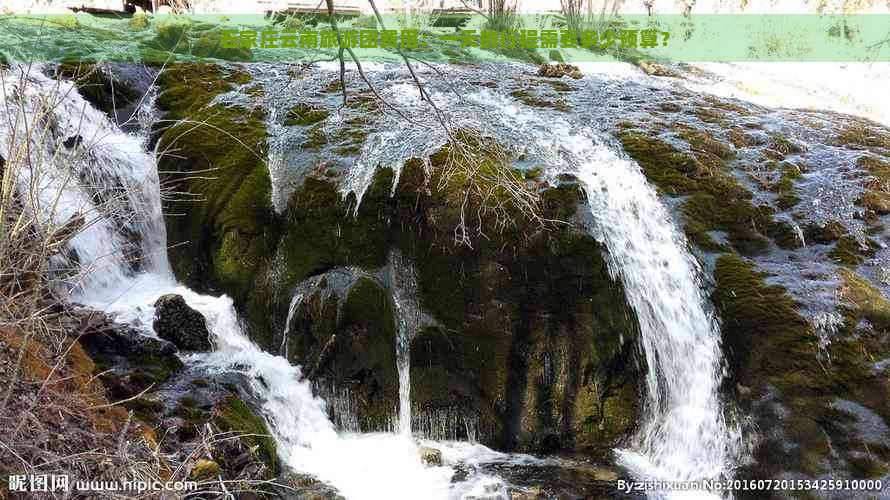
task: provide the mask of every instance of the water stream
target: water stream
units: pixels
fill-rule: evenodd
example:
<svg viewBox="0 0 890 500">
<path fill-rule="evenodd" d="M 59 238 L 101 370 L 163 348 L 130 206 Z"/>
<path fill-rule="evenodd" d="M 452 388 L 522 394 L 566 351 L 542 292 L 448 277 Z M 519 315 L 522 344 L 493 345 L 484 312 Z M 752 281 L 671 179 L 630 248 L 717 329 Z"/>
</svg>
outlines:
<svg viewBox="0 0 890 500">
<path fill-rule="evenodd" d="M 479 464 L 503 463 L 542 464 L 532 457 L 501 454 L 470 443 L 423 442 L 442 449 L 445 466 L 428 468 L 421 463 L 413 433 L 410 388 L 410 343 L 413 335 L 432 320 L 419 311 L 413 265 L 398 253 L 391 254 L 389 265 L 375 276 L 391 290 L 397 325 L 396 357 L 399 376 L 398 432 L 366 434 L 345 431 L 331 421 L 328 403 L 316 396 L 300 369 L 287 361 L 289 328 L 306 290 L 295 290 L 282 331 L 280 356 L 261 351 L 247 336 L 230 299 L 198 294 L 177 283 L 166 257 L 166 241 L 156 165 L 143 134 L 125 133 L 84 100 L 70 84 L 47 77 L 35 66 L 22 79 L 19 66 L 3 72 L 4 101 L 24 111 L 13 119 L 52 124 L 51 132 L 28 143 L 10 141 L 14 122 L 0 120 L 0 151 L 6 158 L 27 148 L 37 169 L 19 175 L 20 187 L 41 186 L 28 208 L 59 225 L 81 214 L 88 221 L 87 230 L 72 240 L 68 251 L 52 262 L 73 300 L 104 310 L 152 335 L 153 303 L 163 293 L 177 293 L 206 316 L 216 347 L 212 353 L 190 355 L 186 360 L 213 373 L 236 371 L 246 374 L 267 418 L 285 464 L 334 485 L 347 499 L 456 498 L 484 494 L 497 499 L 506 496 L 506 482 Z M 528 68 L 509 64 L 451 69 L 452 81 L 430 83 L 430 92 L 455 126 L 481 130 L 529 162 L 542 164 L 546 181 L 556 183 L 561 174 L 575 175 L 587 194 L 592 234 L 606 247 L 609 272 L 621 282 L 639 323 L 641 355 L 646 365 L 644 413 L 635 442 L 616 452 L 618 462 L 637 478 L 675 480 L 731 477 L 744 452 L 742 435 L 720 398 L 719 389 L 724 377 L 719 322 L 705 296 L 701 271 L 667 210 L 635 162 L 625 157 L 604 131 L 609 122 L 603 116 L 617 85 L 629 85 L 621 76 L 590 75 L 575 85 L 582 90 L 570 102 L 580 110 L 572 115 L 525 105 L 509 95 L 521 83 L 506 83 L 503 88 L 466 88 L 459 95 L 449 87 L 457 80 L 504 78 L 508 82 L 522 82 Z M 342 182 L 340 190 L 362 196 L 380 164 L 393 167 L 397 174 L 408 158 L 424 158 L 448 141 L 401 71 L 383 65 L 367 70 L 383 94 L 428 127 L 400 128 L 397 116 L 376 116 L 370 133 Z M 301 133 L 270 126 L 276 204 L 280 207 L 298 174 L 286 172 L 285 154 Z M 282 108 L 295 91 L 268 64 L 249 68 L 268 93 L 267 107 Z M 299 83 L 310 97 L 333 76 L 336 69 L 321 67 Z M 94 199 L 119 198 L 120 213 L 99 213 Z M 351 117 L 348 109 L 331 117 L 332 126 Z M 459 481 L 453 480 L 456 467 L 471 471 Z M 241 89 L 237 89 L 222 99 L 237 100 Z M 149 99 L 140 117 L 151 116 Z M 682 83 L 695 90 L 696 81 Z"/>
<path fill-rule="evenodd" d="M 407 345 L 410 325 L 415 325 L 408 299 L 396 299 L 400 312 L 400 373 L 405 373 L 401 433 L 358 434 L 338 431 L 328 417 L 326 402 L 314 395 L 310 383 L 304 379 L 298 366 L 291 365 L 285 358 L 262 351 L 247 337 L 230 298 L 198 294 L 176 282 L 166 257 L 159 182 L 153 155 L 144 151 L 145 138 L 126 134 L 83 99 L 71 85 L 43 75 L 41 66 L 29 69 L 16 67 L 2 73 L 5 105 L 25 111 L 14 116 L 31 126 L 51 124 L 32 144 L 24 144 L 9 132 L 13 129 L 7 120 L 0 121 L 0 153 L 7 158 L 29 146 L 36 174 L 23 173 L 18 179 L 24 190 L 30 182 L 39 187 L 28 208 L 59 225 L 81 213 L 87 218 L 88 229 L 70 241 L 70 250 L 53 263 L 63 285 L 76 302 L 104 310 L 119 320 L 140 327 L 146 335 L 153 335 L 154 302 L 161 294 L 181 294 L 189 305 L 205 315 L 215 348 L 213 352 L 187 355 L 185 361 L 203 367 L 211 373 L 238 372 L 245 374 L 269 424 L 283 461 L 296 470 L 313 475 L 334 486 L 347 498 L 376 499 L 461 498 L 467 495 L 506 492 L 504 483 L 492 475 L 472 470 L 464 480 L 452 483 L 452 466 L 427 467 L 421 462 L 415 440 L 411 437 Z M 429 443 L 441 448 L 455 461 L 481 463 L 511 460 L 510 456 L 479 446 L 462 446 L 458 443 Z M 101 188 L 122 194 L 120 221 L 105 213 L 99 213 L 88 191 Z M 63 144 L 74 134 L 95 142 L 83 158 Z M 398 271 L 392 274 L 398 289 L 411 294 L 413 278 Z M 127 246 L 138 247 L 138 265 L 127 254 Z M 91 182 L 84 182 L 77 173 L 89 171 Z"/>
</svg>

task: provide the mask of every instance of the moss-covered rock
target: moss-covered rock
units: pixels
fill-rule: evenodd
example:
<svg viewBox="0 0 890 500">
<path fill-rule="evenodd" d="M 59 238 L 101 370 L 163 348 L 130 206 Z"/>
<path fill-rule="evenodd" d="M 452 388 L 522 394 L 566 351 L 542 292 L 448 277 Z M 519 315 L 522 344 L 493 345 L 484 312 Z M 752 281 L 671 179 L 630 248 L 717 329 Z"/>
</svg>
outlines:
<svg viewBox="0 0 890 500">
<path fill-rule="evenodd" d="M 279 469 L 276 444 L 263 418 L 254 413 L 246 403 L 236 396 L 232 395 L 222 402 L 216 410 L 214 421 L 221 430 L 235 433 L 250 446 L 255 446 L 263 462 L 268 466 L 270 478 L 275 476 Z"/>
<path fill-rule="evenodd" d="M 890 416 L 882 400 L 890 391 L 890 386 L 872 370 L 872 357 L 876 352 L 886 356 L 887 349 L 873 332 L 859 330 L 857 338 L 845 336 L 858 324 L 858 318 L 865 314 L 876 314 L 873 292 L 849 271 L 841 271 L 847 282 L 841 293 L 861 305 L 855 314 L 848 316 L 843 329 L 820 354 L 819 342 L 810 324 L 801 317 L 793 300 L 781 286 L 766 284 L 766 274 L 754 270 L 754 264 L 730 253 L 717 259 L 715 274 L 716 286 L 714 299 L 723 321 L 723 340 L 735 382 L 749 389 L 740 400 L 747 411 L 754 415 L 760 428 L 771 429 L 755 451 L 756 462 L 740 471 L 740 477 L 772 477 L 780 471 L 792 471 L 814 476 L 833 470 L 832 461 L 840 461 L 841 467 L 854 472 L 859 469 L 849 464 L 857 464 L 870 446 L 849 431 L 838 433 L 838 413 L 832 406 L 836 398 L 855 401 L 886 419 Z"/>
<path fill-rule="evenodd" d="M 286 114 L 284 124 L 290 126 L 296 126 L 294 125 L 305 126 L 312 125 L 325 119 L 329 116 L 329 112 L 325 110 L 316 108 L 304 103 L 301 103 L 291 108 Z"/>
<path fill-rule="evenodd" d="M 455 244 L 455 228 L 469 180 L 460 173 L 440 183 L 437 176 L 448 154 L 446 150 L 432 158 L 433 177 L 428 179 L 420 162 L 408 162 L 392 197 L 393 173 L 387 169 L 378 170 L 353 217 L 354 196 L 343 198 L 329 179 L 309 177 L 290 198 L 280 250 L 285 275 L 280 289 L 287 290 L 308 278 L 346 265 L 371 270 L 386 266 L 391 250 L 398 249 L 415 267 L 420 305 L 440 326 L 421 329 L 412 342 L 411 366 L 412 396 L 418 429 L 447 417 L 458 423 L 443 438 L 467 438 L 468 431 L 481 441 L 513 448 L 573 448 L 605 451 L 632 430 L 638 408 L 635 368 L 628 362 L 636 329 L 620 288 L 609 276 L 596 240 L 568 224 L 559 224 L 546 230 L 507 207 L 516 224 L 502 226 L 493 216 L 470 220 L 471 227 L 480 227 L 488 237 L 474 236 L 469 246 Z M 316 377 L 350 392 L 360 410 L 359 426 L 370 431 L 389 424 L 398 401 L 391 291 L 375 280 L 359 279 L 344 301 L 324 287 L 304 297 L 289 326 L 288 353 Z M 540 192 L 540 207 L 545 218 L 571 221 L 582 196 L 577 186 L 565 186 Z M 552 376 L 555 363 L 566 367 L 558 376 Z M 468 201 L 473 208 L 482 200 L 473 195 Z M 525 184 L 522 173 L 516 172 L 515 182 Z"/>
<path fill-rule="evenodd" d="M 248 82 L 250 77 L 234 69 L 205 64 L 172 65 L 161 74 L 159 81 L 162 90 L 157 104 L 174 124 L 158 131 L 159 169 L 164 187 L 176 193 L 164 199 L 170 259 L 178 278 L 200 289 L 222 289 L 233 296 L 241 311 L 257 311 L 255 315 L 262 315 L 269 298 L 264 289 L 257 286 L 256 278 L 267 266 L 277 243 L 277 220 L 271 203 L 271 184 L 265 158 L 266 132 L 261 113 L 250 109 L 209 104 L 213 97 L 232 88 L 234 84 Z"/>
<path fill-rule="evenodd" d="M 852 119 L 849 123 L 840 130 L 833 140 L 835 144 L 852 149 L 870 149 L 877 148 L 890 149 L 890 132 L 886 128 L 875 123 L 862 119 Z"/>
<path fill-rule="evenodd" d="M 139 98 L 139 93 L 133 88 L 103 68 L 102 64 L 77 62 L 63 62 L 58 66 L 57 73 L 61 77 L 71 79 L 84 99 L 109 115 L 113 115 L 115 110 L 133 102 Z"/>
<path fill-rule="evenodd" d="M 684 131 L 679 133 L 699 156 L 688 155 L 662 139 L 636 131 L 623 130 L 616 133 L 626 152 L 639 163 L 647 177 L 664 193 L 672 196 L 691 195 L 680 207 L 685 221 L 684 230 L 692 242 L 707 251 L 722 251 L 731 249 L 714 241 L 710 233 L 717 230 L 726 233 L 732 249 L 743 255 L 749 256 L 763 254 L 769 249 L 769 238 L 782 248 L 796 248 L 801 245 L 790 225 L 776 220 L 771 206 L 752 204 L 753 196 L 729 171 L 725 162 L 733 157 L 734 153 L 730 147 L 699 132 Z M 782 188 L 790 203 L 793 190 L 793 185 Z"/>
<path fill-rule="evenodd" d="M 302 364 L 307 374 L 323 381 L 343 394 L 347 393 L 355 405 L 353 409 L 361 430 L 366 432 L 390 430 L 391 419 L 398 407 L 398 376 L 396 368 L 396 324 L 391 296 L 378 282 L 367 277 L 360 277 L 349 289 L 343 302 L 322 283 L 317 291 L 302 301 L 289 326 L 289 358 Z"/>
<path fill-rule="evenodd" d="M 861 241 L 850 234 L 846 234 L 840 237 L 834 247 L 828 254 L 831 259 L 838 263 L 853 266 L 861 264 L 868 257 L 873 256 L 879 247 L 877 243 L 872 240 L 867 238 Z"/>
<path fill-rule="evenodd" d="M 863 277 L 848 269 L 840 269 L 838 273 L 843 281 L 838 293 L 853 316 L 850 323 L 858 324 L 860 319 L 867 319 L 877 330 L 890 331 L 890 302 Z"/>
</svg>

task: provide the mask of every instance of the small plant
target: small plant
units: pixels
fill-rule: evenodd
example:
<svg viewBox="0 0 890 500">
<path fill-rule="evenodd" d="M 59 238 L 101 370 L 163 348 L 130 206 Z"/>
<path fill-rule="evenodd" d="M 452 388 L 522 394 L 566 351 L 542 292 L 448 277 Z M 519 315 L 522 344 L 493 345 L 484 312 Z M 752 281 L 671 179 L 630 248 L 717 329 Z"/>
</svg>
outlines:
<svg viewBox="0 0 890 500">
<path fill-rule="evenodd" d="M 441 162 L 434 161 L 440 169 L 434 175 L 437 190 L 446 194 L 447 202 L 459 206 L 459 216 L 454 231 L 456 245 L 472 246 L 472 239 L 476 236 L 486 237 L 486 228 L 492 228 L 498 232 L 517 226 L 519 221 L 531 221 L 533 227 L 546 227 L 547 221 L 541 215 L 541 200 L 538 192 L 528 187 L 522 174 L 511 167 L 511 159 L 509 153 L 491 139 L 470 130 L 459 130 L 454 133 L 452 138 L 439 154 Z"/>
</svg>

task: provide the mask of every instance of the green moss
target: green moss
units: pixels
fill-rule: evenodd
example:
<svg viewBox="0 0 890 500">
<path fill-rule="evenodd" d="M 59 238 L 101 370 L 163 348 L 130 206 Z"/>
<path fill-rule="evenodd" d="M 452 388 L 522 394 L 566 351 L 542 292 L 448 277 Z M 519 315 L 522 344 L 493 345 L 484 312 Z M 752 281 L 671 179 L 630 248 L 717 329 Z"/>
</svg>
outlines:
<svg viewBox="0 0 890 500">
<path fill-rule="evenodd" d="M 855 266 L 864 262 L 865 258 L 873 256 L 879 247 L 874 241 L 867 239 L 861 243 L 853 235 L 846 234 L 839 238 L 834 248 L 828 254 L 831 259 L 838 263 Z"/>
<path fill-rule="evenodd" d="M 172 16 L 164 16 L 157 20 L 154 25 L 155 37 L 153 41 L 155 46 L 164 50 L 176 50 L 188 45 L 188 34 L 192 27 L 192 23 L 186 17 Z"/>
<path fill-rule="evenodd" d="M 867 450 L 844 429 L 844 416 L 830 406 L 837 397 L 856 401 L 887 419 L 885 400 L 890 389 L 872 369 L 873 358 L 886 356 L 887 347 L 882 345 L 876 333 L 859 330 L 857 337 L 840 332 L 828 347 L 824 357 L 820 357 L 816 338 L 807 322 L 797 313 L 797 305 L 781 286 L 766 284 L 767 275 L 755 270 L 753 264 L 735 255 L 724 255 L 717 260 L 715 271 L 716 287 L 714 299 L 723 322 L 723 341 L 735 380 L 740 384 L 753 388 L 752 400 L 776 390 L 789 413 L 779 421 L 768 423 L 782 430 L 788 440 L 797 443 L 798 447 L 790 449 L 777 442 L 761 443 L 757 457 L 761 473 L 770 474 L 772 470 L 798 470 L 814 476 L 824 472 L 824 465 L 838 454 L 848 460 Z M 876 291 L 850 271 L 841 270 L 843 282 L 841 293 L 849 302 L 844 329 L 848 333 L 866 314 L 886 322 L 886 304 L 878 306 Z"/>
<path fill-rule="evenodd" d="M 833 220 L 822 224 L 809 224 L 803 228 L 805 236 L 808 242 L 823 244 L 828 244 L 836 241 L 847 234 L 846 228 L 837 221 Z"/>
<path fill-rule="evenodd" d="M 124 405 L 129 409 L 132 410 L 135 416 L 142 421 L 152 423 L 158 421 L 159 413 L 164 410 L 164 405 L 160 402 L 144 396 L 127 401 Z"/>
<path fill-rule="evenodd" d="M 158 77 L 158 84 L 162 91 L 157 100 L 157 104 L 160 109 L 166 112 L 168 118 L 175 119 L 181 119 L 190 118 L 191 113 L 200 112 L 215 96 L 233 89 L 236 85 L 248 83 L 251 79 L 249 75 L 239 70 L 208 63 L 176 63 L 168 66 Z"/>
<path fill-rule="evenodd" d="M 724 251 L 725 247 L 715 242 L 708 233 L 712 231 L 722 231 L 726 233 L 733 248 L 740 253 L 747 256 L 765 253 L 769 246 L 768 237 L 784 248 L 795 248 L 800 245 L 789 224 L 775 221 L 773 210 L 767 206 L 754 206 L 751 201 L 752 195 L 723 167 L 723 162 L 732 156 L 732 150 L 724 144 L 704 137 L 701 133 L 684 131 L 680 134 L 697 148 L 717 162 L 714 168 L 705 167 L 699 159 L 683 153 L 662 140 L 639 132 L 622 131 L 617 134 L 627 153 L 639 163 L 647 178 L 668 195 L 692 195 L 681 206 L 685 224 L 684 229 L 691 241 L 707 251 Z"/>
<path fill-rule="evenodd" d="M 883 215 L 890 213 L 890 194 L 874 190 L 865 190 L 862 195 L 857 201 L 857 204 L 873 211 L 878 214 Z"/>
<path fill-rule="evenodd" d="M 141 390 L 153 385 L 156 386 L 166 381 L 180 370 L 184 366 L 180 360 L 174 356 L 144 356 L 135 359 L 132 366 L 133 370 L 130 374 L 130 382 Z"/>
<path fill-rule="evenodd" d="M 568 104 L 561 100 L 549 100 L 535 95 L 528 89 L 521 89 L 510 92 L 510 95 L 516 98 L 526 105 L 534 107 L 555 109 L 559 111 L 566 112 L 571 111 L 571 107 Z"/>
<path fill-rule="evenodd" d="M 315 124 L 326 119 L 330 115 L 327 110 L 317 108 L 305 103 L 300 103 L 291 108 L 286 114 L 284 124 L 288 126 L 306 126 Z"/>
<path fill-rule="evenodd" d="M 100 64 L 76 62 L 62 62 L 57 69 L 59 75 L 72 80 L 80 93 L 85 99 L 99 109 L 109 114 L 113 113 L 116 109 L 136 100 L 139 96 L 137 91 L 116 78 L 110 73 L 106 73 Z"/>
<path fill-rule="evenodd" d="M 709 96 L 705 95 L 704 99 L 710 106 L 717 109 L 734 113 L 741 116 L 749 116 L 754 113 L 749 108 L 730 101 L 720 99 L 714 96 Z"/>
<path fill-rule="evenodd" d="M 715 124 L 723 126 L 728 126 L 729 123 L 724 112 L 722 110 L 703 107 L 699 107 L 694 111 L 694 115 L 702 121 L 706 123 Z"/>
<path fill-rule="evenodd" d="M 693 151 L 706 153 L 714 155 L 719 158 L 725 160 L 734 157 L 735 153 L 732 147 L 714 138 L 713 135 L 701 131 L 691 130 L 685 130 L 677 134 L 682 138 L 689 143 L 690 147 Z"/>
<path fill-rule="evenodd" d="M 358 412 L 364 419 L 362 430 L 367 431 L 384 430 L 397 407 L 399 386 L 395 354 L 396 337 L 394 312 L 389 293 L 374 281 L 362 277 L 351 288 L 343 305 L 341 321 L 338 330 L 336 348 L 330 363 L 334 373 L 334 380 L 341 383 L 352 380 L 352 392 L 362 395 L 358 399 L 361 407 Z"/>
<path fill-rule="evenodd" d="M 678 103 L 674 102 L 663 102 L 658 105 L 657 109 L 661 111 L 666 112 L 674 113 L 682 111 L 682 107 Z"/>
<path fill-rule="evenodd" d="M 866 170 L 870 174 L 875 177 L 876 183 L 875 189 L 882 189 L 885 191 L 889 191 L 886 186 L 890 186 L 890 161 L 885 161 L 872 156 L 861 156 L 856 160 L 856 165 Z"/>
<path fill-rule="evenodd" d="M 770 136 L 770 141 L 768 147 L 770 150 L 776 152 L 781 159 L 788 155 L 796 155 L 805 152 L 805 148 L 789 140 L 780 134 L 776 133 L 772 133 Z"/>
<path fill-rule="evenodd" d="M 846 306 L 853 315 L 851 322 L 856 325 L 862 318 L 867 319 L 876 329 L 890 331 L 890 303 L 885 299 L 880 291 L 875 288 L 863 277 L 848 269 L 839 269 L 838 273 L 844 282 L 839 291 L 839 296 L 846 302 Z"/>
<path fill-rule="evenodd" d="M 704 235 L 705 231 L 718 230 L 726 232 L 733 247 L 743 255 L 758 255 L 768 250 L 768 240 L 759 232 L 768 233 L 773 223 L 768 212 L 764 209 L 755 207 L 744 198 L 728 199 L 721 199 L 709 194 L 699 193 L 690 197 L 681 208 L 687 222 L 686 229 L 695 242 L 707 241 Z"/>
<path fill-rule="evenodd" d="M 167 119 L 180 120 L 157 132 L 159 151 L 170 151 L 160 156 L 158 164 L 161 178 L 166 187 L 179 194 L 165 199 L 164 208 L 166 216 L 170 260 L 178 279 L 200 289 L 223 289 L 234 298 L 236 306 L 242 314 L 250 314 L 255 339 L 259 340 L 270 331 L 269 301 L 272 294 L 256 280 L 268 266 L 278 242 L 280 222 L 271 205 L 271 183 L 265 162 L 266 130 L 262 112 L 235 106 L 210 105 L 211 99 L 236 85 L 250 82 L 250 76 L 238 70 L 209 64 L 171 65 L 159 75 L 161 91 L 157 103 Z"/>
<path fill-rule="evenodd" d="M 840 145 L 849 147 L 854 149 L 875 148 L 886 148 L 890 149 L 890 132 L 880 126 L 863 121 L 859 121 L 850 124 L 843 128 L 834 139 L 834 143 Z"/>
<path fill-rule="evenodd" d="M 812 352 L 798 352 L 802 347 L 801 340 L 807 336 L 806 324 L 796 311 L 796 304 L 782 287 L 767 285 L 764 281 L 766 274 L 755 271 L 753 264 L 732 254 L 719 257 L 715 268 L 716 290 L 714 299 L 722 315 L 724 343 L 732 350 L 731 358 L 742 384 L 747 384 L 759 374 L 753 370 L 762 370 L 766 373 L 783 373 L 794 370 L 794 362 L 812 358 Z M 757 341 L 766 342 L 767 338 L 771 345 L 768 351 Z"/>
<path fill-rule="evenodd" d="M 622 143 L 625 152 L 637 161 L 643 169 L 646 175 L 659 189 L 668 194 L 674 195 L 689 194 L 699 189 L 697 178 L 704 172 L 705 168 L 692 156 L 681 152 L 666 142 L 642 133 L 629 131 L 620 131 L 617 135 Z"/>
<path fill-rule="evenodd" d="M 739 127 L 733 127 L 729 133 L 730 142 L 737 148 L 753 147 L 759 144 L 759 140 L 753 135 L 749 134 Z"/>
<path fill-rule="evenodd" d="M 274 478 L 279 468 L 275 442 L 263 418 L 255 414 L 244 401 L 234 396 L 229 396 L 221 405 L 214 420 L 221 430 L 240 433 L 242 440 L 252 446 L 257 446 L 260 457 L 269 466 L 269 476 Z"/>
<path fill-rule="evenodd" d="M 783 163 L 782 168 L 782 174 L 778 181 L 769 187 L 771 190 L 778 194 L 777 201 L 777 206 L 782 210 L 787 210 L 794 207 L 801 201 L 797 195 L 793 182 L 801 177 L 800 169 L 795 165 L 788 163 Z"/>
<path fill-rule="evenodd" d="M 560 80 L 547 78 L 548 79 L 540 79 L 535 81 L 549 86 L 553 89 L 558 92 L 575 92 L 577 89 L 571 85 Z M 496 84 L 491 88 L 495 88 L 498 86 Z"/>
<path fill-rule="evenodd" d="M 180 399 L 179 403 L 173 410 L 172 415 L 181 418 L 191 425 L 200 427 L 208 420 L 209 414 L 208 412 L 196 407 L 193 399 L 185 397 L 185 398 Z"/>
<path fill-rule="evenodd" d="M 136 31 L 140 31 L 145 29 L 150 26 L 150 19 L 149 15 L 143 12 L 136 12 L 130 19 L 128 24 L 129 28 Z"/>
<path fill-rule="evenodd" d="M 301 144 L 301 148 L 307 150 L 317 150 L 329 143 L 328 138 L 325 132 L 323 125 L 319 124 L 311 128 L 307 133 L 307 140 Z"/>
</svg>

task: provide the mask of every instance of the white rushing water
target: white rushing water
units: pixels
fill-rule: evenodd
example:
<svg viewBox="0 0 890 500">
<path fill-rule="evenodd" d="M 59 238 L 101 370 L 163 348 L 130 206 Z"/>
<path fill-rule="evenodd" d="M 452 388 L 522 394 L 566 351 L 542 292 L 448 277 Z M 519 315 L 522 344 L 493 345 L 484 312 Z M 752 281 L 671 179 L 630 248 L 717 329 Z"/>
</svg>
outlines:
<svg viewBox="0 0 890 500">
<path fill-rule="evenodd" d="M 611 275 L 623 284 L 628 302 L 639 319 L 641 349 L 647 365 L 645 406 L 641 429 L 633 448 L 616 450 L 620 464 L 641 480 L 692 480 L 728 478 L 743 452 L 741 434 L 737 426 L 726 424 L 718 390 L 724 376 L 719 325 L 703 292 L 699 266 L 687 249 L 686 240 L 676 228 L 667 210 L 637 164 L 619 153 L 616 147 L 589 128 L 568 123 L 563 119 L 521 106 L 509 98 L 483 91 L 468 98 L 487 109 L 490 123 L 496 123 L 495 135 L 517 138 L 521 143 L 513 146 L 546 164 L 551 175 L 569 173 L 577 176 L 585 189 L 594 221 L 593 234 L 607 249 L 607 263 Z M 710 492 L 676 495 L 712 497 Z"/>
<path fill-rule="evenodd" d="M 77 259 L 57 262 L 60 267 L 80 265 L 86 272 L 71 291 L 75 300 L 113 313 L 119 320 L 143 326 L 149 334 L 156 300 L 161 294 L 176 293 L 206 316 L 216 348 L 211 354 L 191 354 L 188 359 L 213 372 L 237 371 L 245 374 L 260 402 L 285 463 L 335 486 L 347 499 L 458 498 L 476 491 L 497 492 L 505 488 L 498 478 L 476 472 L 461 483 L 452 484 L 453 468 L 423 466 L 411 430 L 409 341 L 423 321 L 413 302 L 416 285 L 410 264 L 395 253 L 391 258 L 389 279 L 398 325 L 396 350 L 400 383 L 399 433 L 367 434 L 339 433 L 329 418 L 325 402 L 314 396 L 311 386 L 285 358 L 261 351 L 246 335 L 229 298 L 200 295 L 176 283 L 166 257 L 159 184 L 153 156 L 145 152 L 142 138 L 125 134 L 69 87 L 60 96 L 56 82 L 34 71 L 24 80 L 4 71 L 4 85 L 19 89 L 5 95 L 6 102 L 23 109 L 22 119 L 40 118 L 51 132 L 29 147 L 39 155 L 40 180 L 35 210 L 60 224 L 79 214 L 91 214 L 89 231 L 70 242 Z M 484 91 L 467 98 L 491 112 L 505 137 L 519 138 L 547 160 L 552 172 L 572 172 L 583 182 L 595 220 L 594 235 L 607 249 L 609 271 L 624 284 L 628 302 L 639 318 L 641 349 L 647 363 L 645 414 L 635 447 L 617 451 L 620 463 L 641 479 L 687 480 L 730 476 L 740 449 L 738 431 L 725 423 L 718 390 L 723 376 L 718 325 L 702 292 L 698 266 L 686 249 L 686 243 L 636 163 L 625 158 L 594 132 L 517 105 L 512 99 Z M 123 194 L 120 205 L 127 216 L 115 218 L 96 207 L 91 191 L 98 187 Z M 62 144 L 71 137 L 94 138 L 87 153 Z M 131 266 L 123 250 L 130 245 L 140 249 L 141 266 Z M 6 140 L 1 147 L 7 157 L 23 145 Z M 462 456 L 452 445 L 437 443 L 445 456 Z M 296 295 L 288 311 L 288 327 L 300 299 Z M 33 173 L 19 177 L 23 189 L 33 182 Z M 5 139 L 11 136 L 8 128 L 0 129 Z M 431 138 L 427 150 L 442 138 Z M 471 107 L 463 113 L 479 115 Z"/>
<path fill-rule="evenodd" d="M 719 385 L 723 377 L 719 327 L 703 296 L 698 266 L 686 249 L 686 243 L 636 164 L 602 145 L 591 147 L 586 141 L 569 145 L 583 158 L 579 174 L 587 192 L 591 209 L 597 220 L 593 234 L 608 248 L 607 260 L 610 273 L 624 284 L 627 300 L 637 314 L 643 353 L 647 362 L 645 415 L 638 449 L 618 451 L 620 462 L 641 477 L 649 479 L 678 480 L 712 479 L 729 476 L 740 441 L 739 432 L 726 426 L 719 398 Z"/>
<path fill-rule="evenodd" d="M 246 336 L 230 298 L 198 294 L 176 282 L 167 260 L 158 176 L 153 156 L 144 151 L 144 138 L 125 134 L 102 113 L 92 108 L 69 83 L 60 83 L 43 75 L 38 67 L 24 73 L 18 65 L 2 73 L 3 103 L 17 121 L 0 120 L 0 154 L 11 159 L 14 153 L 29 154 L 35 169 L 19 172 L 19 187 L 26 192 L 34 185 L 27 207 L 48 223 L 58 226 L 81 213 L 88 221 L 87 229 L 69 242 L 71 253 L 53 263 L 60 272 L 74 267 L 80 270 L 69 289 L 73 300 L 106 311 L 120 321 L 138 326 L 150 336 L 156 298 L 167 293 L 181 294 L 187 303 L 205 316 L 216 349 L 212 352 L 187 355 L 185 361 L 206 367 L 211 372 L 240 372 L 246 375 L 268 421 L 283 461 L 298 471 L 311 474 L 332 485 L 347 499 L 450 499 L 483 494 L 506 495 L 505 483 L 496 477 L 473 471 L 463 481 L 452 483 L 452 466 L 427 467 L 422 463 L 410 429 L 410 413 L 403 417 L 402 433 L 355 434 L 338 432 L 329 419 L 325 402 L 313 394 L 310 383 L 285 358 L 262 351 Z M 512 458 L 479 445 L 425 442 L 441 449 L 446 457 L 464 462 L 508 461 Z M 96 205 L 89 192 L 99 186 L 122 194 L 120 202 Z M 129 243 L 141 248 L 141 266 L 132 266 L 124 251 Z M 11 132 L 23 129 L 24 124 L 41 130 L 30 143 Z M 83 139 L 83 150 L 62 145 L 69 137 L 79 134 Z M 106 212 L 109 206 L 119 206 L 126 216 L 117 221 Z M 396 273 L 395 283 L 411 283 L 413 278 Z M 407 310 L 401 316 L 406 326 L 413 325 Z"/>
</svg>

